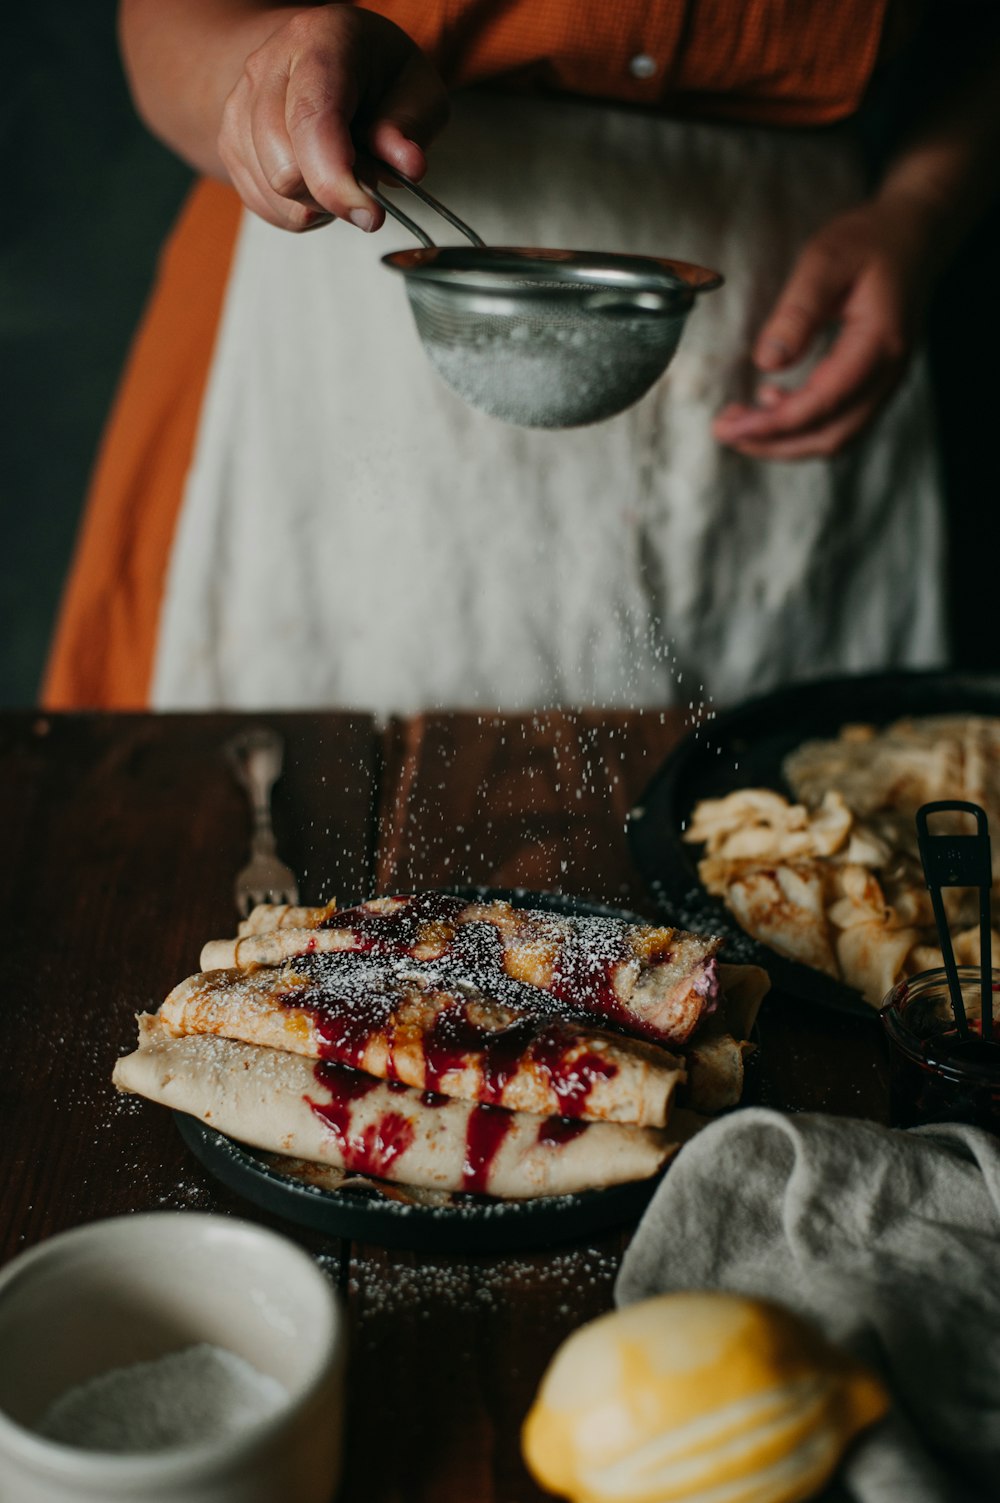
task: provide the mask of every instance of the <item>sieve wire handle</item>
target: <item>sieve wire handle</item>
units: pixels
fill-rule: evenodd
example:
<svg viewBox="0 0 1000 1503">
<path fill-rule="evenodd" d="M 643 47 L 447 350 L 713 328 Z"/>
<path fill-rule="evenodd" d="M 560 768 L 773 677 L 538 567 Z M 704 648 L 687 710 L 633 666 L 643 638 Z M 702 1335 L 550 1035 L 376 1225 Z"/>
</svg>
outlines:
<svg viewBox="0 0 1000 1503">
<path fill-rule="evenodd" d="M 383 172 L 409 191 L 453 226 L 475 246 L 483 247 L 485 243 L 477 233 L 449 209 L 422 187 L 388 164 L 379 159 L 369 158 L 379 171 Z M 364 188 L 385 210 L 388 214 L 407 229 L 427 248 L 435 248 L 435 243 L 419 225 L 401 210 L 378 187 L 366 182 Z"/>
</svg>

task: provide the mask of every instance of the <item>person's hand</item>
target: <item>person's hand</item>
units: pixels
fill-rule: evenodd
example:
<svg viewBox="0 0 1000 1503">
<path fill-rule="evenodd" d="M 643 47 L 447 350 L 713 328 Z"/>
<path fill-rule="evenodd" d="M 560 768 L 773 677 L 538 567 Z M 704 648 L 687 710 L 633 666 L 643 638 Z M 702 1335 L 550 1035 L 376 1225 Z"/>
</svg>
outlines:
<svg viewBox="0 0 1000 1503">
<path fill-rule="evenodd" d="M 293 231 L 309 230 L 336 216 L 367 230 L 377 229 L 384 221 L 384 210 L 364 192 L 355 177 L 355 141 L 412 179 L 419 179 L 427 169 L 423 149 L 448 118 L 446 90 L 429 61 L 402 30 L 378 15 L 343 3 L 296 11 L 274 10 L 275 29 L 247 56 L 241 76 L 226 100 L 218 142 L 218 154 L 243 203 L 270 224 Z"/>
<path fill-rule="evenodd" d="M 784 460 L 834 456 L 867 427 L 899 383 L 918 337 L 932 280 L 931 256 L 920 206 L 895 199 L 876 199 L 831 221 L 806 244 L 754 346 L 753 361 L 765 378 L 756 392 L 756 405 L 730 404 L 717 415 L 712 428 L 718 441 L 752 458 Z M 830 326 L 837 326 L 832 345 L 801 386 L 788 391 L 765 377 L 797 364 Z"/>
</svg>

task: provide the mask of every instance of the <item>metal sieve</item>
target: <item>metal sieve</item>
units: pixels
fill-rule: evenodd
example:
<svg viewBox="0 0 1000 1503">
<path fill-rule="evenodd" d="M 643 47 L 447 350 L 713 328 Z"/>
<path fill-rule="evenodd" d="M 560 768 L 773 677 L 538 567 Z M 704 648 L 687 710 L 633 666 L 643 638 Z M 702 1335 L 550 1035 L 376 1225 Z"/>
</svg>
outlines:
<svg viewBox="0 0 1000 1503">
<path fill-rule="evenodd" d="M 680 261 L 631 255 L 544 249 L 487 247 L 474 231 L 424 189 L 380 162 L 377 171 L 389 175 L 459 230 L 472 245 L 441 248 L 378 187 L 364 186 L 387 212 L 420 240 L 423 248 L 388 254 L 382 263 L 403 275 L 417 330 L 430 361 L 444 381 L 470 405 L 508 423 L 545 429 L 578 426 L 609 418 L 637 401 L 668 367 L 697 294 L 720 286 L 721 275 Z"/>
</svg>

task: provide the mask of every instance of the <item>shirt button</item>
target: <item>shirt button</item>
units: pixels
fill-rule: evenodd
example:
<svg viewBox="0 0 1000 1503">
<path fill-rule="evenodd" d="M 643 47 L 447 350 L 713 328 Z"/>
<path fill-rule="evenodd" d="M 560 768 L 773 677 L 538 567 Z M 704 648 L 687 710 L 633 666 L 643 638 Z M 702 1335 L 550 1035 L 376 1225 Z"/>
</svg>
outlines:
<svg viewBox="0 0 1000 1503">
<path fill-rule="evenodd" d="M 629 63 L 629 71 L 635 79 L 645 80 L 653 77 L 657 71 L 657 64 L 655 59 L 647 54 L 642 53 L 633 57 Z"/>
</svg>

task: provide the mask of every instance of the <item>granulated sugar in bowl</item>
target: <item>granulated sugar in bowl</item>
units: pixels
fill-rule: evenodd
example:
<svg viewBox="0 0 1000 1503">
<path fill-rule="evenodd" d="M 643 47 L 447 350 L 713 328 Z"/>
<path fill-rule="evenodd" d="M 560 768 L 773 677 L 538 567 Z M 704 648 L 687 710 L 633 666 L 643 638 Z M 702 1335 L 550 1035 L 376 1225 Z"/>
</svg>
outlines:
<svg viewBox="0 0 1000 1503">
<path fill-rule="evenodd" d="M 293 1503 L 328 1503 L 339 1476 L 346 1330 L 344 1316 L 328 1278 L 305 1252 L 279 1234 L 234 1218 L 163 1211 L 96 1222 L 62 1234 L 17 1257 L 0 1272 L 0 1503 Z"/>
</svg>

